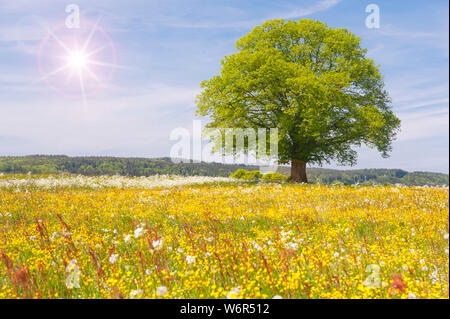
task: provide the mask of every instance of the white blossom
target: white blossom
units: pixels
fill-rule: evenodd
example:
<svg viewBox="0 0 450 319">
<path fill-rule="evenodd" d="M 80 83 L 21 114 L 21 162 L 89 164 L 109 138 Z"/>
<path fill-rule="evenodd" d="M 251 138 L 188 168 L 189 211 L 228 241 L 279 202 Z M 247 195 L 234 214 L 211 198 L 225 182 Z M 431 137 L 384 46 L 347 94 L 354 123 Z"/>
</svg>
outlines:
<svg viewBox="0 0 450 319">
<path fill-rule="evenodd" d="M 143 292 L 143 290 L 139 289 L 135 290 L 134 290 L 130 292 L 130 296 L 131 298 L 135 298 L 139 296 L 142 296 Z"/>
<path fill-rule="evenodd" d="M 69 262 L 69 263 L 66 268 L 66 273 L 67 271 L 68 275 L 66 278 L 66 286 L 68 289 L 79 288 L 80 288 L 80 283 L 79 283 L 81 272 L 77 264 L 77 260 L 73 259 Z"/>
<path fill-rule="evenodd" d="M 163 240 L 162 239 L 158 239 L 160 240 L 152 241 L 152 245 L 155 250 L 159 250 L 161 249 L 163 244 Z"/>
<path fill-rule="evenodd" d="M 134 230 L 134 237 L 137 238 L 141 237 L 146 231 L 143 227 L 138 227 L 138 228 Z"/>
<path fill-rule="evenodd" d="M 31 179 L 19 179 L 15 178 L 7 179 L 0 179 L 0 189 L 26 189 L 30 187 L 46 190 L 61 188 L 74 188 L 78 189 L 83 188 L 101 189 L 115 187 L 113 188 L 127 189 L 131 188 L 142 189 L 148 189 L 162 187 L 171 187 L 187 185 L 199 185 L 207 183 L 224 182 L 239 182 L 239 180 L 234 180 L 229 178 L 221 177 L 193 176 L 157 175 L 146 177 L 105 176 L 80 176 L 70 176 L 46 177 Z M 7 213 L 6 216 L 12 216 Z"/>
<path fill-rule="evenodd" d="M 168 292 L 168 290 L 166 286 L 161 286 L 157 288 L 156 293 L 157 296 L 163 296 L 167 294 Z"/>
<path fill-rule="evenodd" d="M 187 263 L 190 264 L 195 263 L 196 259 L 196 257 L 194 256 L 187 255 L 186 258 Z"/>
<path fill-rule="evenodd" d="M 236 299 L 241 290 L 241 287 L 239 286 L 234 288 L 232 289 L 234 290 L 229 291 L 226 296 L 228 300 L 229 299 Z"/>
<path fill-rule="evenodd" d="M 109 261 L 112 265 L 113 264 L 117 261 L 118 257 L 118 254 L 111 254 L 111 256 L 109 257 Z"/>
</svg>

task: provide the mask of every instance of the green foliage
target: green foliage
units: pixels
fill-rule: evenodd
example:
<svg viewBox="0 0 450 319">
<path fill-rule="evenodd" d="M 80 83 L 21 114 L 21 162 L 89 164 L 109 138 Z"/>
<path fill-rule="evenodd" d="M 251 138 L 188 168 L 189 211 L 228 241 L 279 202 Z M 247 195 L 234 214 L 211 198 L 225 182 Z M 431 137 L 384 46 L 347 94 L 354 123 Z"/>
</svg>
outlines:
<svg viewBox="0 0 450 319">
<path fill-rule="evenodd" d="M 231 178 L 242 179 L 242 177 L 249 171 L 242 169 L 238 169 L 237 171 L 231 174 L 230 175 Z"/>
<path fill-rule="evenodd" d="M 249 181 L 262 179 L 263 181 L 268 182 L 284 182 L 288 180 L 287 176 L 279 173 L 275 173 L 271 172 L 270 173 L 262 174 L 257 170 L 253 171 L 250 171 L 242 169 L 238 169 L 238 170 L 230 175 L 231 178 L 234 178 L 244 180 L 249 180 Z"/>
<path fill-rule="evenodd" d="M 259 171 L 249 171 L 242 169 L 240 169 L 230 175 L 231 178 L 233 178 L 251 181 L 260 179 L 262 176 Z"/>
<path fill-rule="evenodd" d="M 313 183 L 330 184 L 336 181 L 337 182 L 348 185 L 352 184 L 371 185 L 387 185 L 400 184 L 408 186 L 418 186 L 425 185 L 434 186 L 449 185 L 449 174 L 426 172 L 409 172 L 398 169 L 370 169 L 348 170 L 341 170 L 318 168 L 308 168 L 307 170 L 310 182 Z M 290 169 L 282 166 L 277 170 L 284 175 L 289 175 Z"/>
<path fill-rule="evenodd" d="M 86 175 L 90 176 L 97 175 L 149 176 L 159 174 L 159 175 L 206 176 L 218 176 L 227 177 L 231 173 L 240 168 L 246 168 L 246 165 L 225 165 L 217 163 L 183 163 L 175 164 L 168 158 L 151 159 L 137 158 L 90 157 L 45 156 L 38 156 L 12 157 L 0 157 L 0 172 L 12 174 L 26 174 L 30 172 L 33 174 L 50 174 L 65 173 Z"/>
<path fill-rule="evenodd" d="M 262 175 L 262 180 L 268 182 L 286 182 L 288 179 L 288 177 L 282 174 L 278 173 L 267 173 Z"/>
<path fill-rule="evenodd" d="M 351 147 L 364 144 L 381 152 L 382 156 L 387 157 L 391 149 L 391 144 L 400 126 L 400 121 L 391 110 L 391 101 L 385 89 L 382 75 L 371 59 L 366 58 L 367 50 L 361 47 L 361 40 L 346 29 L 329 27 L 318 21 L 303 19 L 299 21 L 270 20 L 257 27 L 237 42 L 237 52 L 222 59 L 221 74 L 201 83 L 202 91 L 197 100 L 197 114 L 213 119 L 207 127 L 222 130 L 226 128 L 279 128 L 278 157 L 279 163 L 290 163 L 293 159 L 315 164 L 329 163 L 333 160 L 345 164 L 355 165 L 357 154 Z M 211 137 L 216 143 L 216 151 L 231 152 L 220 147 L 223 137 Z M 255 151 L 257 156 L 263 156 L 252 145 L 244 144 L 245 151 Z M 241 151 L 233 149 L 231 153 Z"/>
</svg>

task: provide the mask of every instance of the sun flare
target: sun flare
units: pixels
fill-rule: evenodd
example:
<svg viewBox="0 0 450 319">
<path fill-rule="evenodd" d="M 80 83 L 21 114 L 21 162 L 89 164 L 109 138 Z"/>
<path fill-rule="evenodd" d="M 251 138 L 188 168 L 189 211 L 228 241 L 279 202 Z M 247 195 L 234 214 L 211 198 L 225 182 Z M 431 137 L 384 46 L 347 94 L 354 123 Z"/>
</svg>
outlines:
<svg viewBox="0 0 450 319">
<path fill-rule="evenodd" d="M 76 70 L 80 70 L 85 68 L 87 66 L 88 62 L 87 55 L 82 52 L 78 51 L 74 51 L 69 54 L 67 58 L 68 62 L 68 65 L 72 68 Z"/>
<path fill-rule="evenodd" d="M 87 97 L 97 93 L 106 87 L 106 83 L 111 79 L 112 72 L 121 66 L 117 65 L 114 45 L 109 37 L 102 29 L 98 27 L 100 21 L 100 17 L 95 24 L 85 23 L 85 27 L 71 31 L 68 31 L 64 28 L 47 29 L 48 35 L 43 41 L 40 48 L 38 56 L 38 64 L 41 77 L 36 82 L 44 81 L 52 88 L 63 95 L 82 99 L 84 107 L 86 108 Z"/>
</svg>

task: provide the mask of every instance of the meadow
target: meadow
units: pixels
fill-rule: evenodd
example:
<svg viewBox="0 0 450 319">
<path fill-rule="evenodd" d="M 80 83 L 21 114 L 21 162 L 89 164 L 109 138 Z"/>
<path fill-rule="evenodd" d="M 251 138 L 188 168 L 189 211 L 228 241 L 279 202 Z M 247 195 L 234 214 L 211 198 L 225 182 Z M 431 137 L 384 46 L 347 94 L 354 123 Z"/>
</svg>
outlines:
<svg viewBox="0 0 450 319">
<path fill-rule="evenodd" d="M 225 178 L 161 177 L 135 178 L 117 177 L 45 176 L 6 176 L 0 176 L 0 298 L 355 298 L 449 298 L 449 188 L 443 187 L 362 186 L 247 183 Z"/>
</svg>

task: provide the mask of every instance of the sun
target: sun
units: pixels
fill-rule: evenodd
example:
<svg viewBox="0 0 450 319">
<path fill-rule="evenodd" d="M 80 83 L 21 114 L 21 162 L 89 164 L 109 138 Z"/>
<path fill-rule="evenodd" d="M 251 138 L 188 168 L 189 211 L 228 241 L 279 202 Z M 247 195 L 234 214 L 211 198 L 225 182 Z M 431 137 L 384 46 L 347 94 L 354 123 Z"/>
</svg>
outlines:
<svg viewBox="0 0 450 319">
<path fill-rule="evenodd" d="M 105 88 L 111 77 L 114 70 L 125 67 L 116 64 L 116 54 L 114 45 L 108 34 L 98 26 L 100 22 L 100 16 L 95 24 L 85 21 L 83 27 L 69 30 L 65 27 L 61 26 L 51 29 L 46 26 L 43 26 L 47 32 L 46 36 L 42 41 L 38 54 L 38 66 L 41 77 L 33 83 L 37 83 L 44 81 L 48 86 L 64 96 L 82 100 L 86 110 L 87 106 L 87 97 L 96 94 Z"/>
<path fill-rule="evenodd" d="M 88 63 L 88 58 L 86 54 L 84 52 L 80 51 L 73 51 L 68 54 L 67 58 L 68 66 L 69 66 L 73 69 L 79 71 L 87 67 Z"/>
</svg>

